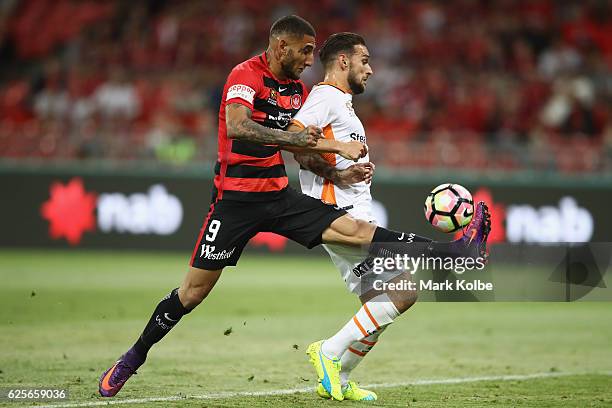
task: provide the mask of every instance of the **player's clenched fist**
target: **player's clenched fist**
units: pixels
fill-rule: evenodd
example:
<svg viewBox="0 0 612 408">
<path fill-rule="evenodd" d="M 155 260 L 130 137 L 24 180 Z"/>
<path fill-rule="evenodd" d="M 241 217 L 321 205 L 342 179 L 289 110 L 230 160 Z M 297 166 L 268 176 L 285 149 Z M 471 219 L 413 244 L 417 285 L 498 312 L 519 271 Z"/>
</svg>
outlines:
<svg viewBox="0 0 612 408">
<path fill-rule="evenodd" d="M 323 137 L 322 130 L 321 128 L 315 126 L 309 125 L 298 133 L 296 135 L 296 146 L 301 147 L 313 147 L 317 145 L 317 141 Z"/>
<path fill-rule="evenodd" d="M 360 142 L 354 141 L 349 141 L 351 142 L 342 143 L 340 150 L 338 154 L 347 159 L 355 161 L 363 157 L 367 154 L 368 150 L 366 145 Z"/>
</svg>

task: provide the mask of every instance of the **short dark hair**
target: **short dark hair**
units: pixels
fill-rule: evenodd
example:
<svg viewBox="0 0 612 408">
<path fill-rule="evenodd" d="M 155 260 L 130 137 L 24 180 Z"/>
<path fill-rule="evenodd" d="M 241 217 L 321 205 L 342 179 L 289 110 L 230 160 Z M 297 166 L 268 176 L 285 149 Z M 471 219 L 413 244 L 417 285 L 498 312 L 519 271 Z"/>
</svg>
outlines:
<svg viewBox="0 0 612 408">
<path fill-rule="evenodd" d="M 333 34 L 328 38 L 325 41 L 319 51 L 319 57 L 324 67 L 326 67 L 339 53 L 345 53 L 352 55 L 354 51 L 354 47 L 357 45 L 366 45 L 364 39 L 361 35 L 349 32 L 341 32 Z"/>
<path fill-rule="evenodd" d="M 274 22 L 270 30 L 270 37 L 285 34 L 301 37 L 305 35 L 309 35 L 315 37 L 316 35 L 314 28 L 308 21 L 296 15 L 290 15 L 281 18 Z"/>
</svg>

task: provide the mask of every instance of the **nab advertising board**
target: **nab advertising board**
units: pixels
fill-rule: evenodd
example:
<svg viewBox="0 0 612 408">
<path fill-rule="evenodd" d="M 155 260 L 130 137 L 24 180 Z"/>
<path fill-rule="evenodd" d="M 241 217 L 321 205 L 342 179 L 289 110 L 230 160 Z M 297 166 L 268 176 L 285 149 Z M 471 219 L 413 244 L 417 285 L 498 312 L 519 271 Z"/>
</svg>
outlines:
<svg viewBox="0 0 612 408">
<path fill-rule="evenodd" d="M 187 250 L 190 254 L 210 204 L 212 180 L 206 174 L 202 177 L 116 174 L 112 173 L 55 174 L 51 171 L 30 172 L 5 169 L 0 175 L 4 193 L 0 206 L 4 220 L 0 243 L 3 247 L 45 247 L 174 250 Z M 497 183 L 491 184 L 464 184 L 473 193 L 474 201 L 485 200 L 492 213 L 492 231 L 489 243 L 504 243 L 546 245 L 551 243 L 574 242 L 606 242 L 610 240 L 610 210 L 607 204 L 612 200 L 612 189 L 598 187 L 531 185 L 504 185 Z M 449 240 L 450 236 L 434 231 L 423 216 L 423 203 L 430 190 L 442 180 L 402 183 L 380 177 L 375 179 L 372 189 L 376 217 L 380 225 L 403 231 L 412 232 L 442 240 Z M 300 247 L 283 237 L 269 233 L 262 233 L 251 240 L 249 247 L 272 252 L 299 251 Z"/>
</svg>

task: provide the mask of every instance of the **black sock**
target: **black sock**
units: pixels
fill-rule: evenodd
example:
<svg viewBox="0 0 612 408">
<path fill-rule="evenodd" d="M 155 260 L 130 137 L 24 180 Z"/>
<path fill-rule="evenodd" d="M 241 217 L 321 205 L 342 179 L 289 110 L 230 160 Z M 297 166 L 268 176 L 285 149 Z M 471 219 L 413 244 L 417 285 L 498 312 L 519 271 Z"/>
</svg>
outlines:
<svg viewBox="0 0 612 408">
<path fill-rule="evenodd" d="M 392 257 L 397 254 L 401 255 L 405 254 L 412 257 L 417 257 L 421 255 L 457 258 L 455 257 L 466 256 L 466 246 L 460 242 L 438 242 L 426 237 L 424 237 L 411 233 L 398 232 L 381 227 L 377 227 L 374 234 L 370 248 L 370 255 L 381 257 Z"/>
<path fill-rule="evenodd" d="M 178 288 L 175 288 L 166 296 L 160 301 L 147 324 L 143 332 L 133 347 L 134 351 L 139 354 L 143 361 L 146 357 L 148 352 L 153 345 L 159 341 L 176 325 L 183 315 L 187 314 L 192 311 L 185 308 L 181 303 L 178 294 Z"/>
<path fill-rule="evenodd" d="M 391 230 L 381 227 L 377 227 L 374 234 L 369 250 L 370 255 L 376 257 L 392 257 L 405 254 L 412 257 L 417 257 L 427 251 L 428 245 L 432 240 L 428 238 L 419 236 L 413 233 L 404 233 Z"/>
<path fill-rule="evenodd" d="M 391 230 L 381 227 L 377 227 L 373 236 L 372 243 L 392 243 L 404 242 L 408 243 L 417 242 L 433 242 L 433 240 L 429 238 L 420 236 L 413 233 L 409 233 L 399 232 Z"/>
</svg>

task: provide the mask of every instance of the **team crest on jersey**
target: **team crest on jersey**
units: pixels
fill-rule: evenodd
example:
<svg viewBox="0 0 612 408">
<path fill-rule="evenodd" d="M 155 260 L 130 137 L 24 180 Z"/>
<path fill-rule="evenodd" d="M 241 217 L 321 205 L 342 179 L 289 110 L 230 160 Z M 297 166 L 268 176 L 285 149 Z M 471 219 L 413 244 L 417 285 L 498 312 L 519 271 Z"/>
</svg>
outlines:
<svg viewBox="0 0 612 408">
<path fill-rule="evenodd" d="M 268 103 L 273 105 L 276 106 L 277 106 L 277 94 L 276 90 L 272 89 L 270 89 L 270 95 L 267 100 Z"/>
<path fill-rule="evenodd" d="M 294 109 L 298 109 L 301 107 L 302 103 L 302 98 L 300 94 L 295 94 L 291 96 L 291 104 Z"/>
</svg>

